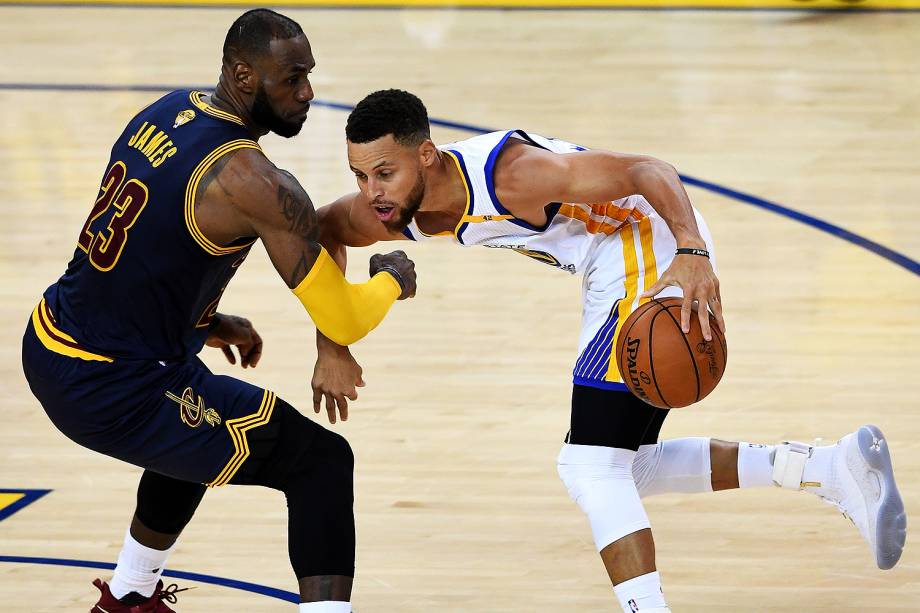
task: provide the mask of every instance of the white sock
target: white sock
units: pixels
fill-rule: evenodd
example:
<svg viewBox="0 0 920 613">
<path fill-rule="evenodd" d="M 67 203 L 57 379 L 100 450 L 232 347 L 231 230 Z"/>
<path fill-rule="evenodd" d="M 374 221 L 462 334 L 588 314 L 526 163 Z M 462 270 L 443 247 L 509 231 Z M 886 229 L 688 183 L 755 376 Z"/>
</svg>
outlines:
<svg viewBox="0 0 920 613">
<path fill-rule="evenodd" d="M 352 613 L 351 603 L 340 601 L 317 601 L 319 602 L 300 603 L 299 608 L 299 613 Z"/>
<path fill-rule="evenodd" d="M 738 461 L 738 479 L 740 488 L 764 486 L 773 486 L 773 453 L 776 447 L 742 442 L 739 444 Z"/>
<path fill-rule="evenodd" d="M 625 613 L 632 613 L 649 609 L 667 607 L 662 588 L 659 573 L 656 571 L 633 578 L 614 586 L 615 593 Z"/>
<path fill-rule="evenodd" d="M 132 591 L 146 597 L 152 596 L 163 570 L 168 557 L 174 546 L 164 551 L 153 549 L 142 545 L 131 536 L 129 529 L 125 537 L 123 547 L 119 555 L 113 577 L 109 585 L 112 595 L 120 600 Z"/>
</svg>

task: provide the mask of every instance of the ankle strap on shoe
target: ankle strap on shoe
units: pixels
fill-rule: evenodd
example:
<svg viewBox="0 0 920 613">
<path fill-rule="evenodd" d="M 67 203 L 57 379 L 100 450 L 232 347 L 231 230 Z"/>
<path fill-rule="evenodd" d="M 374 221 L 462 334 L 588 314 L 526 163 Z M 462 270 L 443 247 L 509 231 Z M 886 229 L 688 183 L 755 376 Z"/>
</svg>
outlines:
<svg viewBox="0 0 920 613">
<path fill-rule="evenodd" d="M 777 447 L 774 456 L 772 479 L 777 486 L 789 489 L 800 490 L 802 486 L 802 479 L 805 465 L 811 454 L 812 447 L 800 442 L 785 442 Z"/>
</svg>

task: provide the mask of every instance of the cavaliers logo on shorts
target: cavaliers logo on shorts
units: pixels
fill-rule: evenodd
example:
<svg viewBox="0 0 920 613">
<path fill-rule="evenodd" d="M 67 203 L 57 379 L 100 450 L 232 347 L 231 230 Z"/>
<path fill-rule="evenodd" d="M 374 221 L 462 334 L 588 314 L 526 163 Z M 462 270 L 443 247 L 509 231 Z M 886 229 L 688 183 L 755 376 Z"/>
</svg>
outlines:
<svg viewBox="0 0 920 613">
<path fill-rule="evenodd" d="M 191 427 L 195 428 L 205 421 L 212 426 L 221 424 L 221 418 L 215 409 L 211 408 L 206 408 L 204 399 L 199 395 L 197 398 L 191 387 L 186 387 L 181 397 L 178 396 L 169 391 L 166 392 L 165 396 L 179 405 L 179 415 L 182 422 Z"/>
</svg>

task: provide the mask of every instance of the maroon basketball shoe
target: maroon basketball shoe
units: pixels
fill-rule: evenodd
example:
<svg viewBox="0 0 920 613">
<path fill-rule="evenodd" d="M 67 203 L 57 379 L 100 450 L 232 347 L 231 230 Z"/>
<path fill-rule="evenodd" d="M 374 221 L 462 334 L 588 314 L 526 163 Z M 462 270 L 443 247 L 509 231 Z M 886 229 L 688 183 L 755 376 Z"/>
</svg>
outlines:
<svg viewBox="0 0 920 613">
<path fill-rule="evenodd" d="M 129 604 L 114 597 L 111 593 L 108 584 L 100 579 L 95 579 L 93 583 L 101 592 L 100 599 L 89 613 L 177 613 L 164 603 L 176 604 L 177 600 L 176 593 L 184 591 L 191 588 L 179 589 L 176 584 L 170 584 L 167 588 L 163 589 L 163 582 L 159 581 L 152 596 L 146 599 L 136 594 L 132 595 L 141 602 L 134 600 L 135 604 Z"/>
</svg>

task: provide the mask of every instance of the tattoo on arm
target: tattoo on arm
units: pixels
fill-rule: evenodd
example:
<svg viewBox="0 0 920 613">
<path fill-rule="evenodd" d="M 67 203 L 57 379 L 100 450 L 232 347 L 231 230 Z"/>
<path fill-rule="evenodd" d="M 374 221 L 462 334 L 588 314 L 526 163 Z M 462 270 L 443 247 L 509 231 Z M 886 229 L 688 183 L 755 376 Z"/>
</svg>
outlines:
<svg viewBox="0 0 920 613">
<path fill-rule="evenodd" d="M 288 224 L 287 229 L 312 245 L 317 245 L 319 237 L 319 227 L 317 221 L 317 216 L 311 200 L 289 172 L 282 171 L 293 180 L 291 184 L 280 183 L 278 187 L 277 204 L 279 209 Z M 315 260 L 315 255 L 303 250 L 294 268 L 288 281 L 289 287 L 294 288 L 307 275 Z"/>
<path fill-rule="evenodd" d="M 277 197 L 279 209 L 289 224 L 288 229 L 305 239 L 315 243 L 318 237 L 317 217 L 313 205 L 308 196 L 301 188 L 298 193 L 281 184 L 278 188 L 278 193 Z"/>
<path fill-rule="evenodd" d="M 291 289 L 296 288 L 299 283 L 306 277 L 313 265 L 308 262 L 306 253 L 301 253 L 300 257 L 288 281 L 288 285 Z"/>
<path fill-rule="evenodd" d="M 224 185 L 221 176 L 225 167 L 230 160 L 237 152 L 234 151 L 221 157 L 210 167 L 202 178 L 196 189 L 195 198 L 196 207 L 201 200 L 201 198 L 212 182 L 216 181 L 228 202 L 233 202 L 233 197 Z"/>
</svg>

